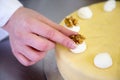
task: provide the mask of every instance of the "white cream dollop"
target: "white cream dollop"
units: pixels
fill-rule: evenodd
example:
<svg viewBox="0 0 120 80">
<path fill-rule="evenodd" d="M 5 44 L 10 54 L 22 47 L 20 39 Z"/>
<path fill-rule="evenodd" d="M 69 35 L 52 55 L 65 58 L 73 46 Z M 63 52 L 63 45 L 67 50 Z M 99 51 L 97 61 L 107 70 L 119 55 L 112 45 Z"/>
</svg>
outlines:
<svg viewBox="0 0 120 80">
<path fill-rule="evenodd" d="M 94 61 L 95 66 L 102 69 L 109 68 L 111 65 L 112 67 L 112 59 L 109 53 L 105 52 L 104 53 L 100 53 L 95 56 Z"/>
<path fill-rule="evenodd" d="M 104 7 L 104 11 L 109 12 L 113 11 L 116 7 L 116 1 L 114 0 L 109 0 L 105 3 Z"/>
<path fill-rule="evenodd" d="M 76 26 L 68 27 L 65 25 L 64 27 L 70 30 L 75 32 L 79 32 L 80 30 L 80 26 Z"/>
<path fill-rule="evenodd" d="M 77 45 L 75 49 L 70 49 L 71 52 L 76 53 L 81 53 L 85 51 L 86 49 L 86 45 L 85 40 L 84 42 L 78 45 Z"/>
<path fill-rule="evenodd" d="M 91 18 L 93 14 L 90 8 L 88 7 L 83 7 L 79 9 L 78 12 L 78 16 L 81 18 L 86 19 L 90 19 Z"/>
</svg>

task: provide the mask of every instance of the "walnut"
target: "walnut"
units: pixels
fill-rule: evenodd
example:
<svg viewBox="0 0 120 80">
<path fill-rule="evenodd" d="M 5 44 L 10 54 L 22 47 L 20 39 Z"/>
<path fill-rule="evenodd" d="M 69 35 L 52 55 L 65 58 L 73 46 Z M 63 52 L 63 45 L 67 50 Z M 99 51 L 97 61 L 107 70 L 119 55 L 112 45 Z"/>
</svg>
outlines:
<svg viewBox="0 0 120 80">
<path fill-rule="evenodd" d="M 85 37 L 80 34 L 76 34 L 78 35 L 71 35 L 70 38 L 77 44 L 81 44 L 85 39 Z"/>
<path fill-rule="evenodd" d="M 65 18 L 65 20 L 64 21 L 67 27 L 72 27 L 77 25 L 78 24 L 78 20 L 74 18 L 71 16 L 72 17 Z"/>
</svg>

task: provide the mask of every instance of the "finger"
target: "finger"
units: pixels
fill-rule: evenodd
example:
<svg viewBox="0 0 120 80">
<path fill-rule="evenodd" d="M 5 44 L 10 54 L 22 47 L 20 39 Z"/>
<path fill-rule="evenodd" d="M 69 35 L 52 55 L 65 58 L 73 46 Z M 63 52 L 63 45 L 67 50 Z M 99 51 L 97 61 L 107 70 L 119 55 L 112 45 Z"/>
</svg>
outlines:
<svg viewBox="0 0 120 80">
<path fill-rule="evenodd" d="M 24 65 L 25 66 L 29 66 L 33 64 L 35 63 L 33 62 L 32 62 L 24 56 L 19 52 L 18 51 L 18 45 L 21 46 L 17 41 L 14 41 L 10 36 L 10 42 L 12 49 L 12 51 L 14 55 L 20 63 Z"/>
<path fill-rule="evenodd" d="M 79 34 L 76 32 L 74 32 L 60 25 L 58 26 L 60 27 L 56 27 L 54 24 L 54 28 L 55 28 L 67 36 L 70 36 L 74 34 Z"/>
<path fill-rule="evenodd" d="M 47 52 L 43 52 L 37 51 L 34 49 L 28 46 L 23 46 L 21 47 L 23 48 L 19 47 L 19 52 L 23 55 L 28 59 L 33 62 L 37 62 L 45 57 L 46 53 Z"/>
<path fill-rule="evenodd" d="M 18 52 L 14 54 L 18 61 L 25 66 L 29 66 L 34 64 L 35 63 L 29 60 L 24 56 L 20 53 L 19 54 Z"/>
<path fill-rule="evenodd" d="M 47 38 L 53 41 L 61 44 L 69 48 L 75 48 L 76 45 L 75 44 L 68 36 L 66 36 L 60 32 L 53 28 L 52 28 L 49 26 L 41 22 L 37 22 L 37 23 L 33 25 L 36 27 L 32 29 L 33 32 L 37 34 Z"/>
<path fill-rule="evenodd" d="M 55 23 L 52 21 L 41 15 L 39 17 L 40 21 L 41 21 L 46 24 L 49 25 L 54 28 L 58 30 L 64 34 L 68 36 L 72 35 L 73 34 L 77 34 L 77 33 L 67 29 L 60 25 Z"/>
<path fill-rule="evenodd" d="M 55 44 L 53 42 L 46 39 L 42 37 L 35 34 L 30 33 L 32 34 L 28 35 L 27 36 L 25 40 L 24 40 L 26 44 L 27 45 L 32 47 L 36 49 L 36 50 L 43 51 L 47 51 L 55 47 Z"/>
</svg>

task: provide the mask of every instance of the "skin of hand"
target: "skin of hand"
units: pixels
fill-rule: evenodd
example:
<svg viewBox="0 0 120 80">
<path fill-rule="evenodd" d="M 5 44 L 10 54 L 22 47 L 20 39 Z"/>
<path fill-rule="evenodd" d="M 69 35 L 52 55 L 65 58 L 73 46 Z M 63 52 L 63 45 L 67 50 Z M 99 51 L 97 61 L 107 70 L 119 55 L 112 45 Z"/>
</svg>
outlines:
<svg viewBox="0 0 120 80">
<path fill-rule="evenodd" d="M 19 62 L 25 66 L 29 66 L 34 64 L 40 60 L 43 59 L 47 52 L 49 50 L 55 47 L 55 44 L 58 43 L 63 45 L 67 47 L 68 48 L 75 48 L 75 44 L 68 36 L 72 35 L 73 34 L 78 34 L 76 33 L 64 28 L 48 19 L 35 11 L 27 8 L 21 7 L 15 12 L 9 20 L 8 23 L 2 28 L 5 29 L 9 34 L 9 38 L 13 54 L 17 58 Z"/>
</svg>

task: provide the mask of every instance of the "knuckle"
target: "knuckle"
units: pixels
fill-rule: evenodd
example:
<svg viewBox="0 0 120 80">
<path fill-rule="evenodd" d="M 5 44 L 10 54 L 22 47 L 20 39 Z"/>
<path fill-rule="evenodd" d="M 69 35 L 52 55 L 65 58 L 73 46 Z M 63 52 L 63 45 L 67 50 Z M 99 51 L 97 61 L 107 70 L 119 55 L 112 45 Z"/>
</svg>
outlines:
<svg viewBox="0 0 120 80">
<path fill-rule="evenodd" d="M 45 43 L 41 46 L 41 51 L 46 51 L 48 49 L 48 45 L 49 44 Z"/>
<path fill-rule="evenodd" d="M 50 50 L 51 49 L 55 47 L 55 46 L 54 42 L 53 44 L 52 42 Z"/>
<path fill-rule="evenodd" d="M 27 26 L 28 26 L 32 24 L 32 21 L 31 20 L 33 19 L 27 18 L 24 19 L 24 24 L 22 25 Z"/>
<path fill-rule="evenodd" d="M 35 23 L 34 19 L 29 18 L 25 18 L 24 21 L 24 23 L 22 24 L 25 30 L 31 30 L 33 25 L 34 23 L 35 25 L 34 21 Z"/>
<path fill-rule="evenodd" d="M 40 54 L 39 58 L 40 56 L 39 60 L 42 60 L 45 56 L 47 52 L 41 52 L 38 54 Z"/>
<path fill-rule="evenodd" d="M 56 44 L 53 43 L 49 44 L 49 46 L 48 50 L 52 49 L 56 46 L 54 45 Z"/>
<path fill-rule="evenodd" d="M 47 51 L 50 47 L 51 46 L 53 45 L 49 43 L 50 42 L 43 39 L 42 41 L 41 41 L 30 43 L 34 45 L 35 46 L 30 47 L 36 51 Z"/>
<path fill-rule="evenodd" d="M 38 50 L 39 51 L 40 50 L 43 43 L 39 42 L 36 41 L 36 42 L 31 41 L 31 44 L 34 45 L 33 48 L 34 50 Z"/>
<path fill-rule="evenodd" d="M 36 56 L 34 56 L 34 57 L 31 61 L 35 62 L 35 63 L 44 58 L 45 56 L 45 52 L 38 52 Z"/>
<path fill-rule="evenodd" d="M 16 30 L 14 35 L 15 35 L 16 38 L 20 40 L 23 38 L 24 34 L 21 32 L 17 30 Z"/>
<path fill-rule="evenodd" d="M 69 42 L 68 39 L 63 39 L 62 42 L 63 45 L 67 47 L 71 46 L 70 40 Z"/>
<path fill-rule="evenodd" d="M 48 35 L 46 36 L 50 39 L 54 39 L 55 35 L 55 31 L 51 30 L 48 30 L 46 35 Z"/>
<path fill-rule="evenodd" d="M 41 51 L 47 51 L 55 47 L 55 44 L 51 42 L 47 42 L 42 46 Z"/>
</svg>

